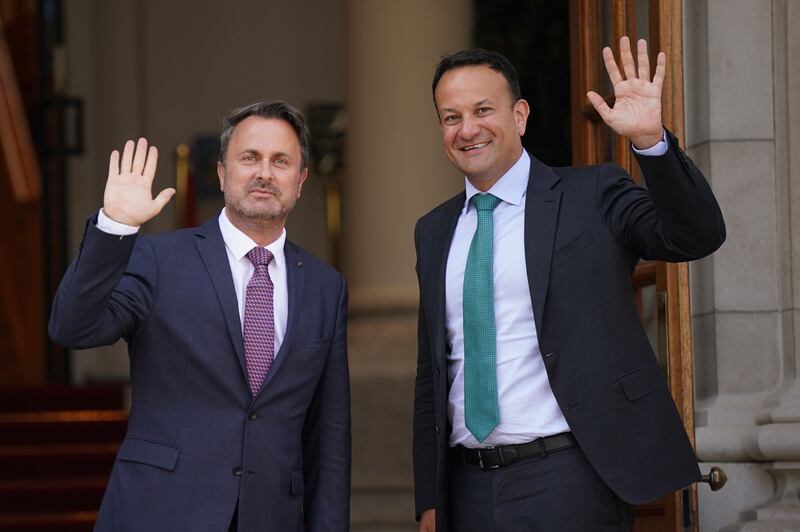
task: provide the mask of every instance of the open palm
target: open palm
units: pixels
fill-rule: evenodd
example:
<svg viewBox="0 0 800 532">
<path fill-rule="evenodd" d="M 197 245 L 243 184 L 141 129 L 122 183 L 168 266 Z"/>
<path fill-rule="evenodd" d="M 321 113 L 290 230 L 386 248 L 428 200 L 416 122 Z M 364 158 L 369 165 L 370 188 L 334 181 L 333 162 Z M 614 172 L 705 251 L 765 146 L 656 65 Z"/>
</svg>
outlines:
<svg viewBox="0 0 800 532">
<path fill-rule="evenodd" d="M 148 149 L 146 139 L 140 138 L 136 144 L 131 140 L 126 142 L 121 159 L 118 151 L 114 150 L 110 156 L 108 177 L 104 194 L 103 212 L 114 221 L 133 226 L 139 226 L 157 215 L 169 201 L 176 191 L 171 187 L 161 191 L 154 199 L 152 195 L 152 185 L 155 175 L 158 156 L 157 150 L 153 145 Z"/>
<path fill-rule="evenodd" d="M 658 54 L 656 69 L 651 81 L 650 76 L 650 68 L 646 42 L 640 39 L 637 44 L 638 70 L 634 61 L 628 37 L 621 37 L 620 42 L 620 55 L 624 76 L 620 71 L 611 49 L 607 47 L 603 49 L 603 56 L 606 68 L 613 87 L 615 99 L 613 107 L 609 107 L 601 96 L 592 90 L 586 95 L 605 123 L 618 134 L 627 138 L 638 148 L 650 148 L 662 139 L 663 131 L 661 112 L 661 96 L 665 71 L 665 56 L 663 52 Z"/>
</svg>

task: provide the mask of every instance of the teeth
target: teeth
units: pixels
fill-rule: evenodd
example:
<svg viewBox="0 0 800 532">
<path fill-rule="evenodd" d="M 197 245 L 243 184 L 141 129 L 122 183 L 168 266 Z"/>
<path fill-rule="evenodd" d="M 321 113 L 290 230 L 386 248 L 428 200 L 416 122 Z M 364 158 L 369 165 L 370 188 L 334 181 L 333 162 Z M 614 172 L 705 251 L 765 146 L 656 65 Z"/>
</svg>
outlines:
<svg viewBox="0 0 800 532">
<path fill-rule="evenodd" d="M 462 151 L 470 151 L 484 147 L 484 146 L 488 145 L 488 142 L 484 142 L 482 143 L 481 143 L 461 148 Z"/>
</svg>

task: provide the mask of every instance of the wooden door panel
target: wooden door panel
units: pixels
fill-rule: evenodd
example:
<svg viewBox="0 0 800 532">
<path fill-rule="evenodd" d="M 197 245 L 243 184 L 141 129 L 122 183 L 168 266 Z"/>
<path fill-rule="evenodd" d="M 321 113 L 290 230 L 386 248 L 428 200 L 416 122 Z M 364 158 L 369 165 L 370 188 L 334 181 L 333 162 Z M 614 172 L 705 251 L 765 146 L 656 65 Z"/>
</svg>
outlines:
<svg viewBox="0 0 800 532">
<path fill-rule="evenodd" d="M 571 75 L 573 164 L 580 165 L 615 162 L 630 172 L 638 182 L 640 176 L 627 140 L 616 135 L 604 124 L 585 97 L 587 90 L 599 91 L 612 105 L 613 93 L 602 60 L 601 49 L 609 45 L 617 53 L 619 38 L 627 34 L 634 43 L 639 37 L 647 40 L 653 70 L 657 51 L 664 51 L 667 56 L 667 70 L 662 96 L 662 114 L 665 125 L 680 139 L 684 134 L 683 115 L 681 9 L 681 0 L 570 0 L 571 43 Z M 644 261 L 637 266 L 632 281 L 640 314 L 657 355 L 690 438 L 694 444 L 694 423 L 691 340 L 688 276 L 688 265 Z M 635 532 L 696 530 L 697 490 L 693 485 L 688 493 L 677 492 L 659 500 L 636 508 Z M 691 523 L 685 522 L 683 506 L 688 506 Z"/>
</svg>

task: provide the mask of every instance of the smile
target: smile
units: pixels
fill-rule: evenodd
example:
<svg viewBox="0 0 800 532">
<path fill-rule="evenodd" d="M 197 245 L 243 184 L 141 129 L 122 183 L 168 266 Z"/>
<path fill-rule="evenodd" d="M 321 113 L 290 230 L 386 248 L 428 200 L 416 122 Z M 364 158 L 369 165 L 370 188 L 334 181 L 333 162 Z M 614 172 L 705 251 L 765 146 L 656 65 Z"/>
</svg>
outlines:
<svg viewBox="0 0 800 532">
<path fill-rule="evenodd" d="M 482 148 L 488 145 L 490 141 L 485 141 L 487 142 L 484 142 L 460 148 L 461 151 L 471 151 Z"/>
</svg>

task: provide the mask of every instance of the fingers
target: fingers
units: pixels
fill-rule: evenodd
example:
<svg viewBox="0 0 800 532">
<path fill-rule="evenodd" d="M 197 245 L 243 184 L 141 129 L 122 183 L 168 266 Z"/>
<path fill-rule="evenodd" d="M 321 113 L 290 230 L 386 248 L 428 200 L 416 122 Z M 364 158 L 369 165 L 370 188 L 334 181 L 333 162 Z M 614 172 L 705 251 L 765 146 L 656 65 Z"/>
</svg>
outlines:
<svg viewBox="0 0 800 532">
<path fill-rule="evenodd" d="M 666 57 L 664 52 L 659 52 L 657 59 L 657 63 L 655 73 L 653 80 L 653 84 L 658 88 L 660 95 L 664 81 L 666 66 Z"/>
<path fill-rule="evenodd" d="M 158 214 L 170 200 L 177 191 L 173 188 L 168 188 L 161 191 L 153 200 L 155 204 L 157 209 Z"/>
<path fill-rule="evenodd" d="M 620 40 L 620 56 L 626 79 L 636 79 L 636 74 L 635 65 L 630 46 L 630 41 L 627 36 L 623 36 Z"/>
<path fill-rule="evenodd" d="M 587 94 L 587 98 L 604 121 L 607 121 L 607 118 L 610 112 L 610 108 L 602 97 L 597 93 L 593 91 L 589 91 Z"/>
<path fill-rule="evenodd" d="M 638 78 L 650 82 L 650 71 L 649 58 L 647 52 L 647 42 L 643 39 L 639 39 L 637 43 Z"/>
<path fill-rule="evenodd" d="M 151 146 L 148 151 L 145 165 L 143 175 L 147 178 L 152 182 L 155 176 L 157 164 L 158 156 L 158 152 L 156 146 Z"/>
<path fill-rule="evenodd" d="M 610 47 L 603 47 L 602 53 L 606 69 L 613 87 L 624 80 L 619 70 L 612 51 Z"/>
<path fill-rule="evenodd" d="M 133 140 L 128 140 L 125 144 L 122 154 L 121 164 L 119 160 L 119 152 L 113 150 L 109 164 L 109 174 L 127 174 L 144 175 L 148 177 L 152 180 L 155 174 L 157 159 L 157 149 L 152 145 L 148 150 L 148 141 L 144 138 L 139 138 L 135 144 Z"/>
<path fill-rule="evenodd" d="M 119 171 L 120 174 L 129 173 L 131 172 L 132 163 L 135 144 L 132 140 L 128 140 L 125 145 L 123 151 L 122 156 L 121 167 Z"/>
<path fill-rule="evenodd" d="M 139 139 L 136 145 L 136 149 L 131 170 L 135 175 L 141 175 L 143 171 L 147 155 L 147 140 L 144 138 L 139 138 Z"/>
<path fill-rule="evenodd" d="M 111 154 L 109 162 L 109 170 L 108 175 L 109 177 L 118 175 L 120 172 L 119 159 L 120 155 L 118 151 L 114 150 Z"/>
</svg>

